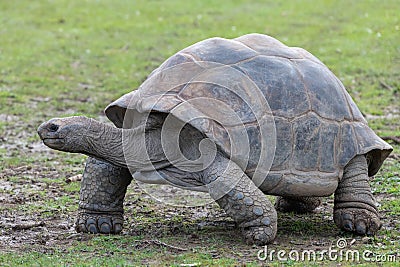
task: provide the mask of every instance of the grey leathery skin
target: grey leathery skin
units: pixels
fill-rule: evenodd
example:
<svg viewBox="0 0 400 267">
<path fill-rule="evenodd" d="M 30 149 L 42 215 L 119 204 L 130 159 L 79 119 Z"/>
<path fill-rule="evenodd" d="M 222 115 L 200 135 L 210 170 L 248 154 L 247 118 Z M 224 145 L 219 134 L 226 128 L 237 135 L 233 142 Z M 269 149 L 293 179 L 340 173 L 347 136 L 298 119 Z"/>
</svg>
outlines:
<svg viewBox="0 0 400 267">
<path fill-rule="evenodd" d="M 301 214 L 304 213 L 309 213 L 315 210 L 321 203 L 321 198 L 319 197 L 285 197 L 280 196 L 276 197 L 275 207 L 277 211 L 286 212 L 293 212 Z"/>
<path fill-rule="evenodd" d="M 375 204 L 375 200 L 372 194 L 369 182 L 367 161 L 364 155 L 360 155 L 351 160 L 346 167 L 342 178 L 335 192 L 334 209 L 334 221 L 338 227 L 346 231 L 353 232 L 360 235 L 373 235 L 381 228 L 381 224 L 378 211 Z"/>
<path fill-rule="evenodd" d="M 115 234 L 121 232 L 123 227 L 123 202 L 127 188 L 131 181 L 132 177 L 128 169 L 116 166 L 106 162 L 90 157 L 87 160 L 81 183 L 79 206 L 78 215 L 76 223 L 76 228 L 77 232 L 87 232 L 92 233 Z"/>
<path fill-rule="evenodd" d="M 203 172 L 203 181 L 208 186 L 211 197 L 214 198 L 221 208 L 236 222 L 247 242 L 251 244 L 263 245 L 270 242 L 275 238 L 277 230 L 277 217 L 276 210 L 263 192 L 261 192 L 243 171 L 234 163 L 221 156 L 217 156 L 215 162 L 207 169 Z M 226 188 L 227 193 L 220 190 Z M 231 185 L 234 181 L 234 186 Z"/>
</svg>

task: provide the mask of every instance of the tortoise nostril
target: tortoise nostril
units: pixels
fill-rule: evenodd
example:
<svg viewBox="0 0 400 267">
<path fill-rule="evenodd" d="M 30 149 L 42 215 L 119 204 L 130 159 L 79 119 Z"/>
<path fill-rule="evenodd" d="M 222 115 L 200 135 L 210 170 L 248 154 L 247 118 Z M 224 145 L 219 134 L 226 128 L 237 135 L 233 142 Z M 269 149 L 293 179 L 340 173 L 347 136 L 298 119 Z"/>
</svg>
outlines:
<svg viewBox="0 0 400 267">
<path fill-rule="evenodd" d="M 59 126 L 57 124 L 51 123 L 49 127 L 49 130 L 52 132 L 56 132 L 59 128 Z"/>
</svg>

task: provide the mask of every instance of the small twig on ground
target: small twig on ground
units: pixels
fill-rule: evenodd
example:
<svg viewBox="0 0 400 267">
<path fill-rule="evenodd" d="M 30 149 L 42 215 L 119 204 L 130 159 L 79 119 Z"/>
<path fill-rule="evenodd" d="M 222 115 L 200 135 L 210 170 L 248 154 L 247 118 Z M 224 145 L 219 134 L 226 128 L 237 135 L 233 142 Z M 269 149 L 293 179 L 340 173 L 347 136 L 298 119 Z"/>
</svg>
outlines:
<svg viewBox="0 0 400 267">
<path fill-rule="evenodd" d="M 66 178 L 65 182 L 68 183 L 81 181 L 82 179 L 82 174 L 80 174 Z"/>
<path fill-rule="evenodd" d="M 20 166 L 12 169 L 12 170 L 17 172 L 24 171 L 32 169 L 32 166 L 24 165 L 22 166 Z"/>
<path fill-rule="evenodd" d="M 384 139 L 383 140 L 387 141 L 389 140 L 394 142 L 398 144 L 400 144 L 400 137 L 394 136 L 385 136 L 380 138 Z"/>
<path fill-rule="evenodd" d="M 82 233 L 75 233 L 73 234 L 72 234 L 66 237 L 67 240 L 72 239 L 74 239 L 76 237 L 82 236 Z"/>
<path fill-rule="evenodd" d="M 139 240 L 135 242 L 140 242 L 142 246 L 144 243 L 146 246 L 149 245 L 156 245 L 162 247 L 164 247 L 179 251 L 188 251 L 188 249 L 175 246 L 167 244 L 158 240 Z"/>
<path fill-rule="evenodd" d="M 392 90 L 394 89 L 383 81 L 381 80 L 379 81 L 381 85 L 381 86 L 385 88 L 385 89 Z"/>
<path fill-rule="evenodd" d="M 44 226 L 45 226 L 45 223 L 42 221 L 38 222 L 26 222 L 14 225 L 12 228 L 14 230 L 25 230 L 37 227 Z"/>
</svg>

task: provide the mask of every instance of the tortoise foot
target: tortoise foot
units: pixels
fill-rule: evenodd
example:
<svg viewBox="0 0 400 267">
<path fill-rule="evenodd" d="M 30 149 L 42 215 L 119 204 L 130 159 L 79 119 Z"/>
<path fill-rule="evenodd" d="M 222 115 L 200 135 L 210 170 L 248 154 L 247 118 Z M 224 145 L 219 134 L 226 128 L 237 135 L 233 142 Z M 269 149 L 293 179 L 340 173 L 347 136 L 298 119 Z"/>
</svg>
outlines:
<svg viewBox="0 0 400 267">
<path fill-rule="evenodd" d="M 378 214 L 369 210 L 365 209 L 355 208 L 344 208 L 340 209 L 336 209 L 334 212 L 334 220 L 336 225 L 340 228 L 344 230 L 349 232 L 353 232 L 359 235 L 372 235 L 376 234 L 381 227 L 381 223 Z"/>
<path fill-rule="evenodd" d="M 123 213 L 98 213 L 85 211 L 81 211 L 78 216 L 76 223 L 75 228 L 77 232 L 99 234 L 117 234 L 121 232 L 123 227 Z"/>
<path fill-rule="evenodd" d="M 245 222 L 239 225 L 240 228 L 245 239 L 248 244 L 264 245 L 269 243 L 273 241 L 276 235 L 277 231 L 277 215 L 274 209 L 269 216 L 262 216 L 254 220 L 249 222 Z"/>
<path fill-rule="evenodd" d="M 305 213 L 309 213 L 316 209 L 321 203 L 321 202 L 320 198 L 316 197 L 292 197 L 294 198 L 284 197 L 278 196 L 276 199 L 275 206 L 276 210 L 282 212 L 293 212 L 301 214 Z"/>
<path fill-rule="evenodd" d="M 248 244 L 263 245 L 267 244 L 273 241 L 275 237 L 277 231 L 276 227 L 270 226 L 253 226 L 255 227 L 250 227 L 242 229 L 242 233 L 245 238 L 245 239 Z"/>
</svg>

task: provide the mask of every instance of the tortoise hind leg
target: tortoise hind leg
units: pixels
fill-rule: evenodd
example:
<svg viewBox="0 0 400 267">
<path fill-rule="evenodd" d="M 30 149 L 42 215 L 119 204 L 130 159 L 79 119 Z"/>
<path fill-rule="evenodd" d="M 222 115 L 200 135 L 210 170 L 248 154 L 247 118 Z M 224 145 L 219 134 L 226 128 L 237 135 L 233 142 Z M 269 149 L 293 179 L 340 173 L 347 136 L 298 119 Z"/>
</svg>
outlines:
<svg viewBox="0 0 400 267">
<path fill-rule="evenodd" d="M 354 232 L 361 235 L 370 234 L 375 234 L 380 229 L 381 225 L 378 212 L 375 203 L 369 184 L 368 167 L 366 159 L 364 155 L 359 155 L 352 159 L 345 168 L 343 176 L 335 192 L 334 207 L 334 220 L 337 226 L 342 229 L 347 231 Z"/>
<path fill-rule="evenodd" d="M 81 184 L 78 216 L 75 228 L 77 232 L 101 233 L 106 234 L 115 234 L 122 231 L 123 221 L 123 202 L 127 188 L 131 181 L 132 177 L 128 169 L 118 167 L 106 162 L 89 157 L 87 160 Z"/>
<path fill-rule="evenodd" d="M 229 216 L 236 222 L 245 238 L 248 243 L 254 243 L 258 245 L 262 245 L 271 242 L 275 237 L 277 230 L 277 215 L 273 206 L 266 196 L 260 191 L 246 174 L 233 162 L 221 156 L 215 160 L 213 164 L 204 171 L 202 180 L 208 187 L 210 195 Z"/>
<path fill-rule="evenodd" d="M 293 212 L 301 214 L 305 213 L 309 213 L 315 210 L 321 203 L 321 198 L 319 197 L 285 197 L 280 196 L 276 197 L 275 207 L 277 211 L 286 212 Z"/>
</svg>

